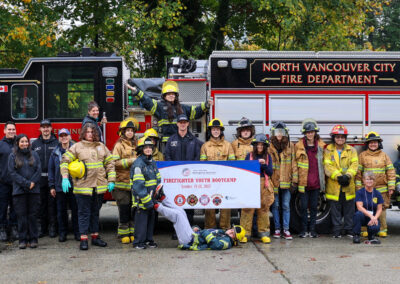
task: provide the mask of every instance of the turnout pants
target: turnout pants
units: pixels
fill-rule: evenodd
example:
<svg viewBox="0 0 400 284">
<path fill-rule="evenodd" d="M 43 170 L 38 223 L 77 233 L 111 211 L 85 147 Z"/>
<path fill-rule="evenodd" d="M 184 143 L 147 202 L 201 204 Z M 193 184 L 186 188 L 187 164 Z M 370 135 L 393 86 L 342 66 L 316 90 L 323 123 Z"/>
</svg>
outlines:
<svg viewBox="0 0 400 284">
<path fill-rule="evenodd" d="M 371 238 L 379 232 L 380 227 L 380 223 L 378 220 L 378 225 L 368 226 L 367 225 L 370 220 L 370 218 L 364 215 L 362 212 L 358 211 L 354 214 L 353 219 L 353 230 L 354 234 L 360 235 L 361 230 L 361 226 L 367 226 L 368 237 Z"/>
<path fill-rule="evenodd" d="M 118 208 L 119 213 L 118 236 L 122 238 L 127 237 L 134 234 L 134 223 L 133 216 L 134 218 L 132 207 L 132 195 L 131 191 L 128 191 L 117 188 L 116 187 L 112 193 L 113 198 L 116 200 Z"/>
<path fill-rule="evenodd" d="M 12 194 L 12 189 L 13 191 L 12 185 L 0 183 L 0 227 L 5 228 L 8 226 L 16 226 L 17 224 L 17 216 L 14 209 Z M 9 209 L 9 216 L 8 213 L 8 207 Z"/>
<path fill-rule="evenodd" d="M 74 235 L 79 236 L 78 214 L 77 203 L 75 196 L 72 191 L 72 188 L 68 193 L 60 192 L 56 192 L 57 212 L 57 217 L 59 233 L 61 235 L 67 235 L 68 231 L 68 205 L 71 210 L 71 218 Z"/>
<path fill-rule="evenodd" d="M 157 211 L 161 214 L 167 219 L 172 222 L 177 236 L 178 238 L 179 244 L 188 244 L 192 241 L 192 237 L 193 231 L 188 220 L 185 210 L 177 206 L 166 197 L 159 205 Z"/>
<path fill-rule="evenodd" d="M 331 207 L 331 214 L 333 229 L 333 234 L 339 234 L 342 228 L 347 231 L 353 231 L 353 219 L 355 208 L 355 199 L 346 200 L 345 193 L 340 191 L 339 201 L 330 201 Z M 343 218 L 344 222 L 341 222 Z"/>
<path fill-rule="evenodd" d="M 257 209 L 251 208 L 243 208 L 241 211 L 240 225 L 246 230 L 247 237 L 250 237 L 253 221 L 253 217 L 255 210 L 257 213 L 257 224 L 259 237 L 269 236 L 270 227 L 269 214 L 269 210 L 274 201 L 274 194 L 273 189 L 270 185 L 269 189 L 265 187 L 265 178 L 260 178 L 261 204 L 261 208 Z"/>
<path fill-rule="evenodd" d="M 216 228 L 217 228 L 216 214 L 215 209 L 206 209 L 205 212 L 205 229 Z M 220 228 L 226 230 L 230 228 L 231 226 L 230 222 L 231 216 L 231 209 L 220 209 L 220 217 L 219 221 L 220 225 Z"/>
<path fill-rule="evenodd" d="M 96 192 L 96 188 L 93 188 L 92 196 L 79 194 L 75 195 L 77 203 L 78 211 L 78 215 L 79 233 L 82 235 L 88 235 L 88 233 L 99 233 L 99 200 L 98 196 Z M 98 195 L 101 196 L 103 195 Z"/>
<path fill-rule="evenodd" d="M 386 208 L 387 210 L 390 206 L 390 197 L 389 192 L 383 192 L 385 193 L 381 193 L 384 201 L 382 208 L 382 212 L 379 218 L 380 224 L 380 231 L 382 231 L 387 232 L 387 228 L 386 213 Z"/>
<path fill-rule="evenodd" d="M 27 193 L 25 194 L 17 195 L 13 196 L 13 200 L 15 211 L 17 215 L 18 224 L 19 242 L 29 242 L 38 240 L 38 232 L 37 215 L 39 210 L 40 200 L 40 194 L 31 194 Z"/>
<path fill-rule="evenodd" d="M 144 244 L 148 241 L 153 241 L 153 237 L 155 218 L 155 210 L 151 208 L 152 209 L 146 209 L 136 208 L 135 215 L 135 222 L 134 239 L 133 244 Z"/>
</svg>

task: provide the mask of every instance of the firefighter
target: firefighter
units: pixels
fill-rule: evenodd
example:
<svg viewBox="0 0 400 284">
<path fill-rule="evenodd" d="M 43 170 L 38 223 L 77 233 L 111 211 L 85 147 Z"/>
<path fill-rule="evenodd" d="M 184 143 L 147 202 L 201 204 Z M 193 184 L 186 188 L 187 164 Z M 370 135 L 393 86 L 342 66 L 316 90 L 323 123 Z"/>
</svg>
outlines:
<svg viewBox="0 0 400 284">
<path fill-rule="evenodd" d="M 323 152 L 326 145 L 318 135 L 319 129 L 317 122 L 312 119 L 305 119 L 302 123 L 302 129 L 301 131 L 304 136 L 295 144 L 295 152 L 298 170 L 298 191 L 300 194 L 300 203 L 302 224 L 302 228 L 299 237 L 304 238 L 308 236 L 312 238 L 317 238 L 316 223 L 318 200 L 320 192 L 325 190 L 325 175 L 323 161 Z M 308 220 L 308 208 L 310 212 L 310 220 Z"/>
<path fill-rule="evenodd" d="M 394 167 L 396 171 L 396 182 L 395 186 L 396 194 L 396 203 L 395 203 L 400 209 L 400 145 L 397 145 L 398 157 L 398 158 L 394 164 Z"/>
<path fill-rule="evenodd" d="M 62 162 L 60 166 L 60 170 L 63 178 L 62 183 L 63 192 L 69 192 L 71 185 L 68 178 L 69 172 L 73 178 L 74 187 L 73 192 L 77 201 L 79 230 L 81 239 L 80 246 L 81 250 L 88 250 L 88 233 L 91 232 L 91 241 L 92 245 L 104 247 L 108 244 L 99 237 L 99 205 L 107 188 L 110 193 L 114 190 L 116 175 L 113 156 L 104 144 L 100 142 L 100 137 L 95 124 L 90 123 L 86 123 L 81 130 L 80 141 L 72 146 L 62 157 Z M 83 169 L 69 168 L 72 163 L 80 165 Z"/>
<path fill-rule="evenodd" d="M 387 236 L 386 210 L 390 205 L 390 198 L 395 188 L 396 179 L 396 175 L 394 167 L 390 158 L 383 150 L 382 139 L 378 133 L 371 131 L 366 135 L 365 144 L 366 150 L 360 153 L 358 170 L 356 178 L 356 189 L 358 190 L 363 187 L 362 178 L 364 172 L 370 171 L 375 174 L 375 187 L 382 195 L 384 202 L 381 215 L 379 219 L 381 226 L 378 236 L 383 237 Z"/>
<path fill-rule="evenodd" d="M 41 162 L 39 156 L 35 151 L 31 150 L 29 139 L 25 134 L 21 134 L 16 137 L 14 151 L 9 155 L 8 164 L 8 172 L 13 182 L 13 201 L 18 223 L 19 249 L 25 249 L 29 244 L 31 248 L 36 248 L 38 245 L 38 237 L 37 214 L 39 210 L 40 202 L 40 189 L 41 167 Z"/>
<path fill-rule="evenodd" d="M 261 205 L 260 209 L 248 208 L 242 208 L 241 214 L 240 223 L 248 234 L 242 240 L 243 243 L 247 242 L 250 237 L 251 229 L 252 228 L 254 212 L 257 211 L 257 222 L 258 236 L 263 243 L 270 243 L 269 233 L 270 229 L 269 214 L 269 209 L 274 201 L 273 185 L 270 181 L 270 177 L 272 176 L 273 170 L 272 158 L 268 153 L 269 142 L 264 134 L 256 134 L 252 141 L 253 151 L 247 154 L 245 160 L 258 160 L 260 164 L 260 191 Z"/>
<path fill-rule="evenodd" d="M 162 100 L 158 101 L 150 98 L 139 89 L 127 84 L 127 88 L 131 90 L 133 94 L 141 103 L 144 108 L 148 110 L 157 118 L 160 129 L 160 133 L 162 136 L 162 142 L 166 143 L 171 135 L 177 133 L 176 119 L 179 114 L 185 114 L 191 120 L 199 119 L 206 113 L 212 105 L 214 101 L 210 100 L 204 102 L 199 106 L 191 106 L 179 103 L 179 89 L 177 83 L 174 81 L 165 81 L 162 86 L 162 90 L 161 94 Z M 129 79 L 127 83 L 132 83 Z"/>
<path fill-rule="evenodd" d="M 152 128 L 149 129 L 148 129 L 144 132 L 144 136 L 149 137 L 151 138 L 154 145 L 155 145 L 152 156 L 154 161 L 164 161 L 165 159 L 163 153 L 158 149 L 159 143 L 159 136 L 156 130 Z"/>
<path fill-rule="evenodd" d="M 82 127 L 87 123 L 91 123 L 95 125 L 100 138 L 100 142 L 104 143 L 104 138 L 102 130 L 100 126 L 98 125 L 99 121 L 98 122 L 100 113 L 99 112 L 100 108 L 96 101 L 92 101 L 88 103 L 88 113 L 83 119 L 82 123 Z M 100 122 L 101 125 L 105 125 L 107 123 L 107 119 L 104 115 Z"/>
<path fill-rule="evenodd" d="M 328 145 L 324 152 L 324 165 L 327 178 L 326 193 L 326 199 L 329 200 L 331 209 L 331 216 L 333 227 L 333 237 L 338 238 L 345 234 L 352 238 L 353 225 L 352 220 L 355 208 L 355 178 L 358 168 L 358 158 L 357 151 L 351 146 L 346 143 L 348 132 L 347 128 L 343 125 L 335 125 L 331 131 L 332 144 Z M 344 224 L 342 224 L 342 217 L 344 220 Z"/>
<path fill-rule="evenodd" d="M 232 142 L 232 147 L 234 151 L 235 156 L 237 160 L 245 160 L 247 154 L 253 151 L 252 141 L 255 134 L 255 128 L 251 121 L 245 117 L 241 117 L 243 118 L 239 121 L 238 126 L 236 129 L 236 135 L 237 139 Z"/>
<path fill-rule="evenodd" d="M 214 161 L 235 160 L 235 157 L 233 149 L 230 143 L 224 139 L 224 128 L 223 124 L 221 120 L 216 118 L 209 122 L 207 129 L 209 138 L 209 140 L 202 145 L 200 152 L 200 161 Z M 217 228 L 215 209 L 205 209 L 205 229 L 213 228 Z M 231 209 L 220 209 L 220 228 L 226 230 L 230 228 L 231 224 L 230 225 Z"/>
<path fill-rule="evenodd" d="M 134 230 L 132 206 L 132 199 L 130 179 L 130 168 L 136 158 L 136 150 L 135 152 L 136 144 L 135 134 L 139 129 L 139 124 L 135 118 L 128 118 L 120 123 L 118 134 L 120 137 L 114 147 L 113 154 L 115 160 L 116 178 L 115 188 L 112 192 L 113 197 L 117 203 L 119 214 L 118 236 L 123 244 L 128 244 L 134 240 Z"/>
<path fill-rule="evenodd" d="M 281 236 L 285 239 L 289 240 L 293 239 L 289 230 L 290 214 L 291 187 L 293 192 L 297 189 L 298 181 L 298 172 L 295 154 L 295 149 L 294 145 L 289 138 L 289 131 L 285 123 L 281 121 L 277 121 L 271 128 L 271 144 L 268 150 L 272 158 L 273 172 L 271 179 L 274 190 L 274 203 L 272 207 L 272 210 L 275 226 L 274 238 L 280 238 Z M 280 198 L 282 205 L 282 216 L 283 226 L 281 226 L 280 217 Z"/>
<path fill-rule="evenodd" d="M 144 136 L 138 140 L 136 151 L 138 156 L 131 168 L 130 173 L 130 177 L 132 181 L 132 186 L 133 204 L 136 208 L 135 217 L 135 237 L 133 243 L 133 247 L 137 249 L 156 248 L 158 245 L 154 242 L 153 237 L 155 218 L 154 204 L 152 199 L 154 191 L 161 180 L 161 176 L 156 165 L 156 163 L 152 158 L 152 154 L 154 147 L 154 145 L 151 138 Z"/>
</svg>

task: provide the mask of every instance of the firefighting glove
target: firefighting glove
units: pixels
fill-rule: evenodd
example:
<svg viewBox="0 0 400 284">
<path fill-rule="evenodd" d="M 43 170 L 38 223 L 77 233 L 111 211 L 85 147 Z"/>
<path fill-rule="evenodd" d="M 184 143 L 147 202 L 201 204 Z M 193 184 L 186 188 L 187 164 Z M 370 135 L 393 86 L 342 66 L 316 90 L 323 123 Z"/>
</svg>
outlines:
<svg viewBox="0 0 400 284">
<path fill-rule="evenodd" d="M 114 182 L 109 182 L 108 185 L 108 192 L 112 192 L 114 190 L 115 184 Z"/>
<path fill-rule="evenodd" d="M 289 189 L 291 194 L 293 194 L 297 192 L 298 188 L 298 184 L 294 183 L 292 183 Z"/>
<path fill-rule="evenodd" d="M 350 177 L 347 175 L 342 175 L 337 178 L 338 179 L 338 183 L 343 187 L 345 187 L 349 185 L 350 183 Z"/>
<path fill-rule="evenodd" d="M 64 193 L 68 193 L 69 192 L 69 188 L 71 188 L 71 186 L 70 182 L 68 178 L 63 178 L 62 181 L 62 189 Z"/>
</svg>

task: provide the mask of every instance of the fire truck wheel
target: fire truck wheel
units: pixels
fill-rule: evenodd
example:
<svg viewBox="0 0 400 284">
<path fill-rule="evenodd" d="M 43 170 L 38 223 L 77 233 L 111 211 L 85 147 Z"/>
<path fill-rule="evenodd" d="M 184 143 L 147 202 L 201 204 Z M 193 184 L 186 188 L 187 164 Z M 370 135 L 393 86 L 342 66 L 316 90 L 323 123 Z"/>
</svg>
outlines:
<svg viewBox="0 0 400 284">
<path fill-rule="evenodd" d="M 319 200 L 318 198 L 317 214 L 316 229 L 319 234 L 327 234 L 331 233 L 330 205 L 327 201 L 324 193 L 320 193 Z M 300 233 L 302 229 L 300 209 L 300 193 L 296 192 L 296 193 L 292 195 L 291 202 L 291 212 L 290 227 L 291 231 L 295 232 Z"/>
</svg>

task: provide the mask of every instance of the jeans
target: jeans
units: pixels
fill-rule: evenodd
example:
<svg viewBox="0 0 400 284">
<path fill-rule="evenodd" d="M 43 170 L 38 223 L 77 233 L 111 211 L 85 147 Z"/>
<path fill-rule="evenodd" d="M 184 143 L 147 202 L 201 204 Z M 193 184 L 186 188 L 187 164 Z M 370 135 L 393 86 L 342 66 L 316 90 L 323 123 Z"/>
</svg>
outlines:
<svg viewBox="0 0 400 284">
<path fill-rule="evenodd" d="M 30 193 L 13 196 L 13 201 L 18 221 L 18 226 L 19 242 L 25 242 L 36 241 L 37 243 L 38 237 L 38 232 L 37 215 L 39 210 L 40 200 L 40 194 L 31 194 Z"/>
<path fill-rule="evenodd" d="M 62 235 L 67 235 L 68 231 L 68 204 L 71 209 L 72 221 L 73 230 L 75 235 L 79 235 L 79 231 L 77 211 L 77 204 L 75 196 L 71 189 L 68 193 L 58 192 L 56 193 L 57 209 L 57 215 L 59 234 Z"/>
<path fill-rule="evenodd" d="M 78 217 L 79 231 L 81 235 L 88 235 L 88 233 L 99 233 L 99 207 L 98 209 L 99 204 L 98 197 L 95 189 L 93 189 L 92 196 L 77 194 L 75 195 L 77 203 L 78 211 Z"/>
<path fill-rule="evenodd" d="M 12 185 L 11 185 L 0 183 L 0 227 L 4 228 L 8 226 L 13 226 L 17 225 L 17 217 L 14 208 L 13 204 L 12 191 L 13 190 Z M 8 217 L 8 208 L 10 208 L 9 215 Z"/>
<path fill-rule="evenodd" d="M 368 226 L 367 225 L 370 220 L 370 218 L 364 215 L 362 212 L 358 211 L 354 214 L 353 219 L 353 230 L 354 234 L 359 235 L 360 235 L 361 231 L 361 226 L 367 226 L 368 236 L 371 237 L 375 235 L 379 232 L 380 228 L 380 223 L 378 219 L 378 225 Z"/>
<path fill-rule="evenodd" d="M 289 190 L 290 189 L 280 189 L 279 187 L 279 193 L 274 195 L 275 197 L 274 203 L 271 210 L 273 215 L 275 226 L 275 230 L 281 230 L 280 215 L 280 196 L 282 200 L 282 213 L 283 229 L 285 230 L 289 230 L 290 214 L 290 206 L 291 194 Z"/>
<path fill-rule="evenodd" d="M 298 193 L 301 194 L 301 204 L 302 226 L 302 232 L 307 232 L 308 227 L 310 232 L 311 231 L 315 231 L 317 210 L 318 200 L 320 190 L 319 189 L 316 189 L 312 190 L 307 190 L 303 193 Z M 309 209 L 310 213 L 310 218 L 309 227 L 308 226 L 308 214 L 307 209 Z"/>
</svg>

